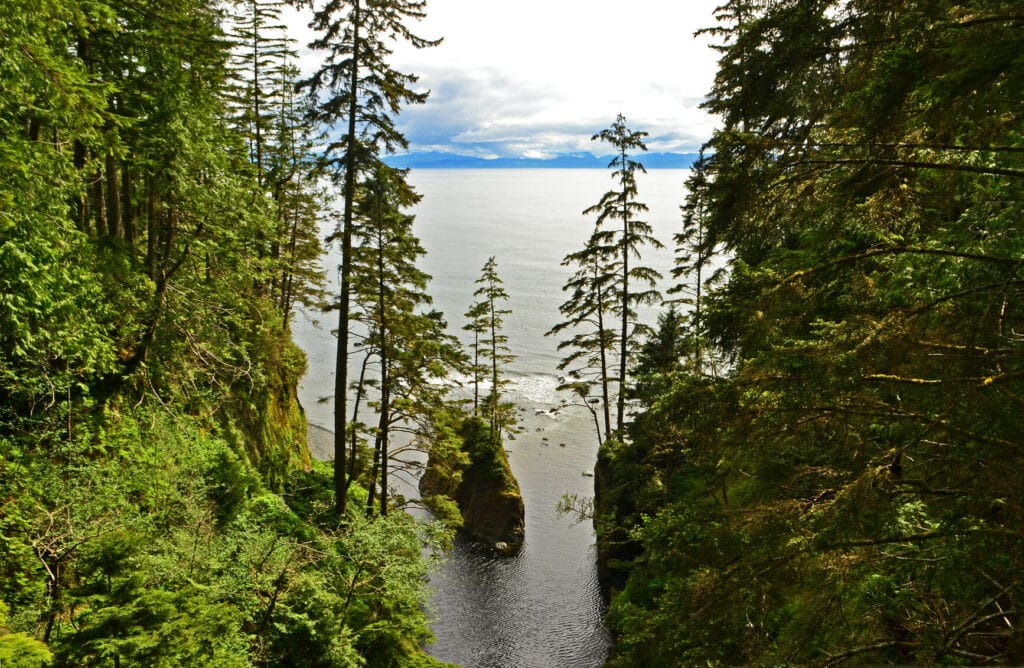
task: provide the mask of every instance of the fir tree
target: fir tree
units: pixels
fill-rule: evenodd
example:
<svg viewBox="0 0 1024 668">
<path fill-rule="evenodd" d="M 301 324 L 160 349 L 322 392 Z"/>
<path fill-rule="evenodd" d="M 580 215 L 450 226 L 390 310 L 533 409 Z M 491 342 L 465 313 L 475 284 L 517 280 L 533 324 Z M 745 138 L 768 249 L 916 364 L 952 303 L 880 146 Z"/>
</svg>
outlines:
<svg viewBox="0 0 1024 668">
<path fill-rule="evenodd" d="M 559 362 L 558 370 L 568 370 L 568 380 L 561 388 L 573 391 L 594 415 L 598 441 L 602 443 L 601 426 L 590 398 L 591 389 L 596 385 L 600 388 L 600 398 L 605 436 L 611 436 L 611 409 L 609 384 L 616 379 L 611 374 L 611 357 L 615 354 L 616 333 L 606 317 L 610 318 L 614 307 L 613 288 L 616 278 L 612 264 L 615 249 L 602 243 L 598 227 L 582 249 L 565 257 L 561 266 L 577 267 L 562 289 L 571 295 L 560 307 L 560 313 L 567 319 L 555 325 L 546 335 L 555 335 L 567 330 L 573 332 L 569 338 L 559 342 L 558 350 L 571 349 L 570 353 Z"/>
<path fill-rule="evenodd" d="M 491 437 L 495 444 L 500 443 L 501 431 L 512 427 L 513 419 L 509 417 L 510 406 L 501 402 L 501 388 L 509 383 L 502 375 L 502 368 L 515 359 L 507 345 L 508 337 L 502 331 L 505 316 L 510 315 L 511 311 L 501 306 L 508 298 L 501 279 L 497 272 L 496 258 L 492 255 L 482 268 L 481 276 L 476 281 L 478 287 L 474 293 L 478 300 L 470 309 L 470 313 L 481 312 L 481 332 L 482 336 L 479 340 L 479 355 L 489 362 L 491 381 L 491 389 L 486 400 Z"/>
<path fill-rule="evenodd" d="M 671 302 L 690 306 L 688 334 L 691 361 L 694 371 L 697 375 L 704 373 L 706 357 L 705 290 L 721 282 L 724 277 L 724 270 L 713 266 L 716 245 L 708 230 L 706 204 L 708 196 L 708 160 L 702 152 L 693 166 L 692 172 L 686 183 L 687 197 L 682 208 L 682 230 L 674 236 L 676 254 L 671 276 L 678 281 L 667 292 L 673 295 L 681 295 Z"/>
<path fill-rule="evenodd" d="M 381 154 L 405 147 L 407 142 L 395 126 L 392 115 L 398 113 L 402 105 L 425 102 L 428 93 L 414 90 L 415 76 L 399 72 L 386 63 L 392 40 L 402 40 L 419 49 L 439 44 L 412 34 L 406 23 L 425 17 L 423 0 L 342 0 L 329 3 L 315 11 L 311 26 L 320 34 L 310 45 L 314 50 L 326 52 L 324 63 L 311 77 L 300 84 L 313 102 L 310 114 L 311 120 L 329 127 L 344 123 L 345 131 L 335 135 L 325 148 L 322 166 L 342 189 L 343 215 L 340 233 L 341 251 L 338 309 L 339 314 L 335 401 L 335 468 L 336 510 L 344 513 L 347 487 L 345 446 L 348 374 L 350 296 L 351 292 L 353 219 L 357 184 L 361 175 L 371 173 Z"/>
<path fill-rule="evenodd" d="M 647 151 L 643 139 L 648 133 L 629 130 L 624 117 L 620 113 L 612 126 L 594 135 L 591 140 L 609 142 L 617 151 L 609 164 L 617 188 L 606 192 L 598 203 L 584 211 L 584 215 L 597 214 L 596 246 L 614 248 L 617 257 L 610 265 L 617 275 L 616 281 L 611 285 L 612 293 L 617 301 L 616 314 L 619 319 L 619 355 L 618 392 L 616 418 L 616 432 L 621 435 L 624 422 L 628 364 L 631 350 L 640 335 L 648 330 L 637 324 L 635 309 L 638 305 L 656 303 L 661 296 L 654 288 L 661 273 L 640 263 L 642 247 L 662 248 L 662 244 L 653 236 L 651 226 L 637 217 L 647 210 L 646 205 L 637 200 L 637 172 L 645 172 L 643 165 L 632 157 L 632 151 Z M 633 259 L 639 264 L 630 264 Z"/>
<path fill-rule="evenodd" d="M 472 360 L 470 364 L 470 371 L 472 376 L 473 394 L 473 416 L 479 415 L 480 403 L 480 386 L 487 372 L 487 367 L 481 363 L 481 349 L 482 343 L 481 336 L 487 332 L 488 326 L 487 318 L 488 314 L 488 302 L 480 301 L 472 304 L 463 316 L 468 320 L 462 330 L 472 333 L 473 339 L 469 345 L 471 352 Z"/>
</svg>

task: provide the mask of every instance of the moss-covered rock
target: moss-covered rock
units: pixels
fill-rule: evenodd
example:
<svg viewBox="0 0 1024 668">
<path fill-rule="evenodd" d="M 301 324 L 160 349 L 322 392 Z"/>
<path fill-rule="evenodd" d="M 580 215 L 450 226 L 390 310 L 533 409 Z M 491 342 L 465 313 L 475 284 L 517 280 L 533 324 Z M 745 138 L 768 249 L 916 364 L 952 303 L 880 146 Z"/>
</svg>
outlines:
<svg viewBox="0 0 1024 668">
<path fill-rule="evenodd" d="M 462 440 L 461 452 L 466 456 L 453 461 L 451 457 L 436 456 L 432 451 L 426 471 L 420 481 L 420 491 L 429 506 L 447 507 L 445 499 L 453 499 L 461 515 L 461 529 L 465 534 L 490 545 L 503 554 L 514 554 L 521 548 L 524 538 L 524 505 L 519 486 L 512 472 L 500 440 L 493 438 L 487 425 L 479 418 L 469 418 L 463 423 L 460 433 Z"/>
<path fill-rule="evenodd" d="M 631 536 L 631 529 L 638 520 L 634 494 L 641 478 L 639 467 L 631 455 L 632 451 L 624 446 L 621 441 L 610 439 L 600 446 L 595 471 L 594 524 L 596 537 L 598 578 L 603 595 L 608 601 L 614 593 L 623 590 L 633 563 L 642 554 L 642 545 Z"/>
<path fill-rule="evenodd" d="M 259 471 L 265 483 L 272 489 L 279 491 L 287 472 L 293 468 L 309 469 L 311 461 L 310 451 L 307 445 L 307 422 L 304 410 L 298 400 L 297 386 L 306 368 L 305 353 L 293 343 L 285 332 L 277 337 L 269 337 L 264 346 L 268 352 L 263 362 L 266 372 L 263 381 L 246 388 L 247 392 L 235 391 L 224 411 L 220 413 L 220 426 L 222 435 L 248 464 Z"/>
</svg>

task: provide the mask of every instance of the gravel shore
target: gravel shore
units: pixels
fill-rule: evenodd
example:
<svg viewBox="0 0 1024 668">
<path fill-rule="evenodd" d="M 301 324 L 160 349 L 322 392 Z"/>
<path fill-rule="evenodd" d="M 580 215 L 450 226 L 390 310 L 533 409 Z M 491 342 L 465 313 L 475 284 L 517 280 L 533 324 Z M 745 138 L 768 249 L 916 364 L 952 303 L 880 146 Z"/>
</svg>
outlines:
<svg viewBox="0 0 1024 668">
<path fill-rule="evenodd" d="M 308 429 L 307 433 L 308 445 L 311 453 L 314 458 L 321 461 L 333 461 L 334 445 L 334 432 L 308 422 Z"/>
</svg>

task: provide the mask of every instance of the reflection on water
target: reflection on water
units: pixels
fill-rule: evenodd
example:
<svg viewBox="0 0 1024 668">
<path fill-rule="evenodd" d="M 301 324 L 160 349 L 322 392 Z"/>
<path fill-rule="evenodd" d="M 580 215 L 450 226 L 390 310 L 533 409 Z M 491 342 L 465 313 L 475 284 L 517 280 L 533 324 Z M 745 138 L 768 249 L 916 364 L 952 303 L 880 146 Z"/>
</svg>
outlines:
<svg viewBox="0 0 1024 668">
<path fill-rule="evenodd" d="M 487 548 L 459 539 L 450 557 L 430 580 L 435 592 L 431 600 L 432 628 L 438 640 L 428 649 L 434 657 L 465 666 L 494 667 L 586 667 L 602 665 L 610 642 L 601 622 L 604 610 L 597 582 L 593 529 L 589 523 L 572 526 L 570 519 L 557 517 L 554 508 L 564 491 L 591 497 L 593 479 L 581 474 L 592 467 L 596 456 L 596 440 L 587 428 L 588 415 L 583 408 L 569 407 L 557 411 L 557 404 L 536 403 L 518 395 L 522 433 L 506 445 L 512 469 L 520 483 L 526 507 L 526 537 L 522 552 L 511 558 L 498 558 Z"/>
</svg>

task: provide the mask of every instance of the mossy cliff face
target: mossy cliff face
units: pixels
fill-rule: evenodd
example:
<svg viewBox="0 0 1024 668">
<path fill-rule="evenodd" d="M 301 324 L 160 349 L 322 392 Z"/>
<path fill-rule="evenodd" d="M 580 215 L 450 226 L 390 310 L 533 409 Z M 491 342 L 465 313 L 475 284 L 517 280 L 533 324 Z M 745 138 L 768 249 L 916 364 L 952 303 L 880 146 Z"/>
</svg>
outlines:
<svg viewBox="0 0 1024 668">
<path fill-rule="evenodd" d="M 232 392 L 226 411 L 221 414 L 221 430 L 236 452 L 251 466 L 259 471 L 264 481 L 271 489 L 278 491 L 289 470 L 296 468 L 309 470 L 311 457 L 307 444 L 307 425 L 305 413 L 297 398 L 297 385 L 306 368 L 306 355 L 290 339 L 284 337 L 267 342 L 268 354 L 263 363 L 266 371 L 260 383 Z"/>
<path fill-rule="evenodd" d="M 420 482 L 420 492 L 431 507 L 445 507 L 444 497 L 454 500 L 462 519 L 461 530 L 476 539 L 489 544 L 503 554 L 514 554 L 521 548 L 524 538 L 524 505 L 519 486 L 512 472 L 500 440 L 492 438 L 488 426 L 477 418 L 469 418 L 463 423 L 460 433 L 462 438 L 461 457 L 456 458 L 431 455 L 427 468 Z"/>
<path fill-rule="evenodd" d="M 642 553 L 642 545 L 630 537 L 629 529 L 637 522 L 634 495 L 639 479 L 638 466 L 630 459 L 629 452 L 619 441 L 609 440 L 600 447 L 595 472 L 595 489 L 594 522 L 597 547 L 598 580 L 605 598 L 609 599 L 614 593 L 623 589 L 634 560 Z"/>
</svg>

